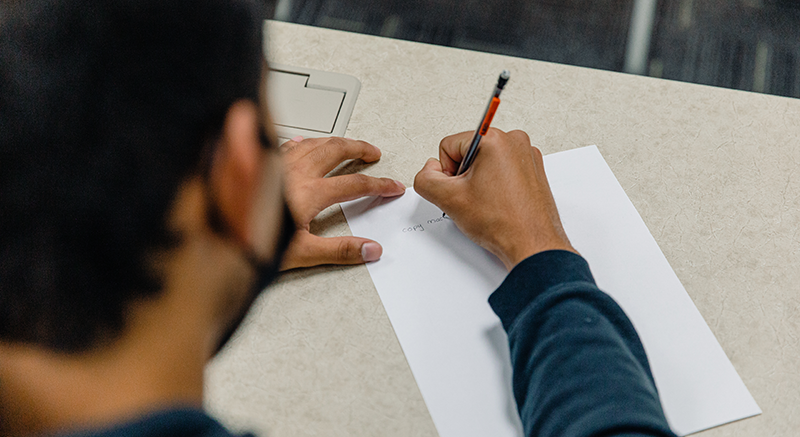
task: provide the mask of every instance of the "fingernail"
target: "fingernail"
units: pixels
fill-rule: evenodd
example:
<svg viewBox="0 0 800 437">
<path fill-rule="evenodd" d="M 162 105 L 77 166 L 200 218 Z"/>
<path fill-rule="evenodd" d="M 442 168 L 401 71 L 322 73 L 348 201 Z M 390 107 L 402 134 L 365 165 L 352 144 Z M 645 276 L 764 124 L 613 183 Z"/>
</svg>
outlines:
<svg viewBox="0 0 800 437">
<path fill-rule="evenodd" d="M 371 242 L 367 242 L 362 245 L 361 252 L 363 261 L 368 262 L 375 261 L 379 259 L 382 253 L 382 247 L 377 243 Z"/>
<path fill-rule="evenodd" d="M 304 139 L 303 136 L 298 135 L 290 140 L 294 142 L 299 142 L 303 140 Z"/>
<path fill-rule="evenodd" d="M 400 190 L 404 191 L 406 188 L 404 184 L 399 181 L 395 180 L 395 184 L 397 185 Z"/>
</svg>

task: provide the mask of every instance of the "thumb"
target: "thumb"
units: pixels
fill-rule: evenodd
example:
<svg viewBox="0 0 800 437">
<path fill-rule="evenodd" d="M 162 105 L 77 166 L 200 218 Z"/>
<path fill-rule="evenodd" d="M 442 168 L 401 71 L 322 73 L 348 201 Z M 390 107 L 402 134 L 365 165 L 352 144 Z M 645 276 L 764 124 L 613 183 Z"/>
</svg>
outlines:
<svg viewBox="0 0 800 437">
<path fill-rule="evenodd" d="M 359 264 L 378 260 L 382 253 L 382 248 L 376 241 L 358 237 L 331 237 L 327 238 L 316 236 L 304 230 L 296 234 L 285 256 L 281 266 L 281 270 L 329 264 L 337 264 L 342 265 Z"/>
</svg>

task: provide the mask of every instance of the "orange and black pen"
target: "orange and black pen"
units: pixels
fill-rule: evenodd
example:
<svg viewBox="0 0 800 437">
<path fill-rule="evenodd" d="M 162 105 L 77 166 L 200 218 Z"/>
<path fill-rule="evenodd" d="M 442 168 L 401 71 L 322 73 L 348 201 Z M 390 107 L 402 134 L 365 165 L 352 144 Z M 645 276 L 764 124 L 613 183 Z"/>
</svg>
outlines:
<svg viewBox="0 0 800 437">
<path fill-rule="evenodd" d="M 487 132 L 489 128 L 494 115 L 500 102 L 499 96 L 510 77 L 510 71 L 504 70 L 500 75 L 497 83 L 493 91 L 485 112 L 477 129 L 467 152 L 460 164 L 456 176 L 460 175 L 467 171 L 472 164 L 477 154 L 480 141 Z"/>
</svg>

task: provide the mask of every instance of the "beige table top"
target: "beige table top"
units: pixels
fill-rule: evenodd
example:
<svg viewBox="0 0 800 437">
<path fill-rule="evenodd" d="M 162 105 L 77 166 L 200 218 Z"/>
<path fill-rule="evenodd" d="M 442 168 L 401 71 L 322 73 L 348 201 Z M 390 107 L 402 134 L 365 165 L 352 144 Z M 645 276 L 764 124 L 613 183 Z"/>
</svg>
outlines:
<svg viewBox="0 0 800 437">
<path fill-rule="evenodd" d="M 474 129 L 492 83 L 503 68 L 512 70 L 512 79 L 492 125 L 504 130 L 523 129 L 544 154 L 596 144 L 653 234 L 657 242 L 764 413 L 759 416 L 700 433 L 705 436 L 786 436 L 800 433 L 800 311 L 800 100 L 755 94 L 275 22 L 269 22 L 268 48 L 273 62 L 355 75 L 363 83 L 347 135 L 372 142 L 384 151 L 380 163 L 360 169 L 366 174 L 397 178 L 409 186 L 426 159 L 437 154 L 438 141 L 447 134 Z M 235 340 L 208 368 L 206 407 L 229 426 L 267 436 L 433 436 L 438 435 L 365 266 L 319 268 L 287 274 L 258 301 Z M 346 235 L 350 232 L 338 206 L 325 211 L 315 227 L 325 235 Z"/>
</svg>

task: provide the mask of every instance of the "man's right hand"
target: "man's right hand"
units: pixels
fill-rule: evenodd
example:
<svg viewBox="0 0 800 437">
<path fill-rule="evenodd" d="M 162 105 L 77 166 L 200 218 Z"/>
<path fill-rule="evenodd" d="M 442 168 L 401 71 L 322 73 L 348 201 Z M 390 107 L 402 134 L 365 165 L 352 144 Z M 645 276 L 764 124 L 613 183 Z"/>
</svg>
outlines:
<svg viewBox="0 0 800 437">
<path fill-rule="evenodd" d="M 454 176 L 463 157 L 466 153 L 474 132 L 465 132 L 444 138 L 440 145 L 439 160 L 431 158 L 416 176 L 414 187 L 421 196 L 441 208 L 470 239 L 498 256 L 509 270 L 526 258 L 541 251 L 561 249 L 578 253 L 571 245 L 563 229 L 545 173 L 541 151 L 531 145 L 527 134 L 521 131 L 504 132 L 492 127 L 482 139 L 479 152 L 470 168 L 461 176 Z"/>
</svg>

